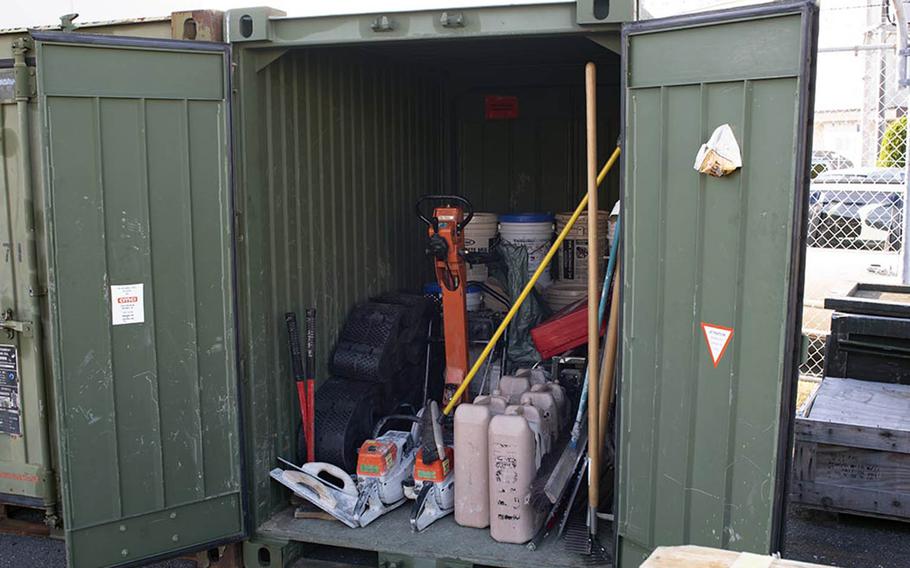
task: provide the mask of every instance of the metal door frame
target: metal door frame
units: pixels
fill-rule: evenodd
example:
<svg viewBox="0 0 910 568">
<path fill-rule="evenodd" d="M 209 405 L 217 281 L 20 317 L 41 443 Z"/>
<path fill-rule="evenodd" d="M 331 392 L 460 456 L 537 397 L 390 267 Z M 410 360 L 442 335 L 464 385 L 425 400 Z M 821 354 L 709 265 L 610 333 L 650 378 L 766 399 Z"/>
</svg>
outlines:
<svg viewBox="0 0 910 568">
<path fill-rule="evenodd" d="M 246 437 L 245 433 L 243 380 L 241 358 L 241 329 L 239 324 L 238 277 L 236 184 L 235 177 L 232 76 L 233 68 L 231 45 L 227 43 L 188 40 L 162 39 L 55 31 L 31 31 L 30 36 L 35 42 L 75 45 L 163 51 L 196 51 L 222 54 L 225 63 L 224 78 L 225 124 L 227 177 L 229 200 L 228 204 L 231 230 L 231 283 L 233 287 L 232 302 L 235 357 L 238 439 L 240 474 L 241 533 L 235 536 L 218 539 L 201 545 L 194 545 L 117 565 L 125 568 L 143 565 L 246 540 L 252 534 L 246 461 Z M 51 374 L 55 373 L 59 364 L 51 344 L 56 338 L 48 334 L 44 348 L 48 352 L 51 363 Z M 56 423 L 55 443 L 61 456 L 62 435 L 59 419 Z M 41 170 L 46 180 L 50 180 L 48 156 L 41 157 Z M 61 474 L 59 495 L 64 508 L 68 490 Z M 65 410 L 59 397 L 55 397 L 55 411 L 59 417 Z M 36 96 L 38 107 L 38 116 L 43 118 L 44 106 L 39 92 Z M 45 228 L 49 251 L 54 244 L 52 234 Z M 42 138 L 46 137 L 42 123 L 39 128 Z M 36 62 L 36 69 L 42 64 L 39 58 Z M 63 463 L 58 465 L 62 473 Z M 50 191 L 49 184 L 44 191 Z"/>
<path fill-rule="evenodd" d="M 818 7 L 815 0 L 790 0 L 784 2 L 710 11 L 623 24 L 621 34 L 621 144 L 625 146 L 626 111 L 629 67 L 629 36 L 682 28 L 724 24 L 743 20 L 799 13 L 801 17 L 801 43 L 798 126 L 804 135 L 798 137 L 794 186 L 798 195 L 793 210 L 793 235 L 790 252 L 790 286 L 788 294 L 788 318 L 786 328 L 781 404 L 779 412 L 778 455 L 771 532 L 771 553 L 784 552 L 786 517 L 792 460 L 793 439 L 801 346 L 802 303 L 805 279 L 805 254 L 807 234 L 806 212 L 808 208 L 815 86 L 818 34 Z M 619 424 L 621 411 L 622 349 L 617 352 L 618 380 L 614 382 L 615 401 L 614 421 Z M 625 216 L 626 199 L 623 195 L 626 166 L 626 159 L 620 161 L 620 216 Z M 614 475 L 613 512 L 618 510 L 620 475 Z M 614 552 L 619 550 L 619 524 L 613 523 Z M 623 325 L 620 309 L 619 324 L 619 340 L 621 345 Z M 621 306 L 625 301 L 623 287 L 619 290 Z M 626 242 L 620 241 L 620 250 L 623 255 Z"/>
</svg>

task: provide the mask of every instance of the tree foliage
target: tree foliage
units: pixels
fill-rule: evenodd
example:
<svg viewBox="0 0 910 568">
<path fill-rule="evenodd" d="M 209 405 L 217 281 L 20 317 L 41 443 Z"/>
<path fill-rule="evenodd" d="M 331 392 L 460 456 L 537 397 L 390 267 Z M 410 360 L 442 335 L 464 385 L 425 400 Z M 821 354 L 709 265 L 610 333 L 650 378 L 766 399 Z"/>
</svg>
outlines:
<svg viewBox="0 0 910 568">
<path fill-rule="evenodd" d="M 877 166 L 882 167 L 897 167 L 901 168 L 905 167 L 906 159 L 906 145 L 907 117 L 903 116 L 889 124 L 884 133 L 877 162 Z"/>
</svg>

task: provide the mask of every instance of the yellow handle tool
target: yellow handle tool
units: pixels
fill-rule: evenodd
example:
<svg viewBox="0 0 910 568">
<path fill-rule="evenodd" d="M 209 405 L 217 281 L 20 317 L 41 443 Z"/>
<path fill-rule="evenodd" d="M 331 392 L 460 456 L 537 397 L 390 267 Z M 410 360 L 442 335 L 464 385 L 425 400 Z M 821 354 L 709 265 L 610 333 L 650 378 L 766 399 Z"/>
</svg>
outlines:
<svg viewBox="0 0 910 568">
<path fill-rule="evenodd" d="M 455 407 L 491 352 L 509 324 L 514 317 L 540 277 L 546 269 L 577 220 L 587 207 L 588 197 L 587 192 L 564 227 L 517 299 L 468 373 L 443 411 L 445 415 L 451 414 Z M 597 177 L 597 186 L 601 184 L 620 156 L 620 149 L 618 146 L 613 152 Z"/>
</svg>

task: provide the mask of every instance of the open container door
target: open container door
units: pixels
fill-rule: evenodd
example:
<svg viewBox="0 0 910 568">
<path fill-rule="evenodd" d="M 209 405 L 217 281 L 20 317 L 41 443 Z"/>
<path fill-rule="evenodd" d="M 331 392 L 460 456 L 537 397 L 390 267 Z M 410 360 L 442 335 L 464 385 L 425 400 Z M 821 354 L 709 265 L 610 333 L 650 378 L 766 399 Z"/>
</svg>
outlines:
<svg viewBox="0 0 910 568">
<path fill-rule="evenodd" d="M 70 565 L 82 568 L 131 564 L 240 539 L 244 536 L 235 322 L 229 115 L 228 50 L 221 44 L 116 38 L 60 33 L 35 33 L 41 142 L 46 178 L 51 361 L 56 385 L 64 521 Z"/>
<path fill-rule="evenodd" d="M 637 566 L 656 546 L 686 543 L 760 553 L 779 550 L 796 383 L 808 177 L 817 12 L 815 3 L 803 1 L 768 5 L 630 24 L 623 30 L 624 74 L 623 298 L 620 399 L 618 420 L 617 547 L 621 566 Z M 717 126 L 729 123 L 742 150 L 742 168 L 720 179 L 693 170 L 697 152 Z"/>
</svg>

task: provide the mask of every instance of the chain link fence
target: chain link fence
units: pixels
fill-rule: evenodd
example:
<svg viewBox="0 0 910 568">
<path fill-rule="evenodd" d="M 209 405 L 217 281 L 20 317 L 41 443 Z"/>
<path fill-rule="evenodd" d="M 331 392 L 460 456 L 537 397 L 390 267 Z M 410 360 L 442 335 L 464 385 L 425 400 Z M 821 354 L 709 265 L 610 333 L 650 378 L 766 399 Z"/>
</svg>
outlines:
<svg viewBox="0 0 910 568">
<path fill-rule="evenodd" d="M 806 377 L 821 377 L 823 368 L 825 340 L 830 329 L 831 312 L 823 308 L 824 298 L 844 294 L 857 282 L 899 282 L 905 190 L 907 109 L 908 92 L 897 85 L 898 41 L 896 24 L 888 1 L 826 0 L 821 6 L 811 186 L 809 199 L 806 280 L 803 320 L 804 334 L 809 338 L 809 356 L 801 371 Z"/>
</svg>

